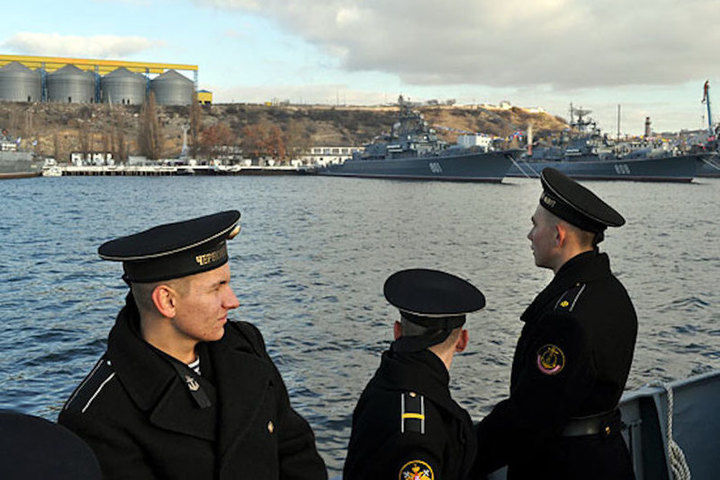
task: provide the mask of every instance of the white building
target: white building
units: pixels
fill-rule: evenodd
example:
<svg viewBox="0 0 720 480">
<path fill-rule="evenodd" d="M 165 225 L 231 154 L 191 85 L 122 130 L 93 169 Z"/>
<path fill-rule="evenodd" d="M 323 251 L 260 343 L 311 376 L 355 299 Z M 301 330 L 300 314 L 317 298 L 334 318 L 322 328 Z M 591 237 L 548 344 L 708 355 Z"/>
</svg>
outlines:
<svg viewBox="0 0 720 480">
<path fill-rule="evenodd" d="M 481 149 L 486 152 L 488 151 L 491 145 L 493 138 L 492 136 L 485 134 L 468 134 L 464 135 L 459 135 L 457 138 L 457 144 L 464 148 L 468 148 L 475 147 Z"/>
<path fill-rule="evenodd" d="M 302 162 L 306 164 L 324 166 L 330 164 L 338 164 L 342 163 L 347 159 L 352 158 L 353 151 L 360 151 L 362 148 L 350 146 L 318 146 L 310 148 L 309 152 L 301 156 Z"/>
</svg>

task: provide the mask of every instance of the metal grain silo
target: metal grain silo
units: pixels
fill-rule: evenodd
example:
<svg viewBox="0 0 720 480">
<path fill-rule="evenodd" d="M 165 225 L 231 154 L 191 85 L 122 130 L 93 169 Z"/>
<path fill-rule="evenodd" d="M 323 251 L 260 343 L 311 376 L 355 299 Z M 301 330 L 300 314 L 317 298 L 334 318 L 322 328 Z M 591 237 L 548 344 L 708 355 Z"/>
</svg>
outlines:
<svg viewBox="0 0 720 480">
<path fill-rule="evenodd" d="M 188 105 L 192 102 L 194 90 L 194 83 L 189 79 L 174 70 L 168 70 L 151 81 L 151 89 L 154 93 L 156 103 L 160 105 Z"/>
<path fill-rule="evenodd" d="M 4 101 L 27 102 L 32 102 L 41 101 L 41 76 L 40 72 L 32 70 L 17 62 L 12 62 L 0 68 L 0 100 Z"/>
<path fill-rule="evenodd" d="M 68 65 L 58 70 L 47 75 L 47 100 L 51 102 L 80 103 L 93 103 L 95 100 L 95 77 L 94 73 L 88 71 L 84 71 L 73 65 Z"/>
<path fill-rule="evenodd" d="M 103 103 L 140 105 L 144 102 L 145 97 L 147 78 L 138 73 L 134 73 L 123 67 L 121 67 L 102 77 L 100 81 L 102 94 L 102 99 Z"/>
</svg>

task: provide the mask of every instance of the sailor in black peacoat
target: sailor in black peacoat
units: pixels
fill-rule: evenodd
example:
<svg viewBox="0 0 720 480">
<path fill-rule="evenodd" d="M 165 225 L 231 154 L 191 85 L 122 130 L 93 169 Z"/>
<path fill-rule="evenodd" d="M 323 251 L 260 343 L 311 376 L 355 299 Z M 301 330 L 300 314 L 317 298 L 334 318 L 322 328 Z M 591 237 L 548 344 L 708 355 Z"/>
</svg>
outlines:
<svg viewBox="0 0 720 480">
<path fill-rule="evenodd" d="M 477 426 L 478 452 L 475 468 L 477 478 L 508 464 L 508 480 L 529 479 L 577 480 L 604 479 L 625 480 L 634 477 L 629 453 L 621 434 L 622 426 L 617 405 L 630 372 L 637 332 L 637 317 L 631 300 L 625 288 L 611 272 L 608 256 L 598 251 L 597 245 L 606 226 L 620 226 L 625 222 L 622 217 L 588 190 L 556 171 L 545 168 L 542 177 L 544 191 L 533 219 L 534 226 L 529 235 L 537 266 L 554 269 L 555 278 L 534 300 L 521 317 L 525 323 L 514 354 L 509 398 L 499 403 Z"/>
<path fill-rule="evenodd" d="M 156 227 L 102 244 L 99 251 L 101 258 L 123 262 L 124 278 L 132 288 L 109 336 L 107 352 L 66 403 L 58 419 L 92 446 L 106 479 L 186 479 L 327 480 L 326 468 L 316 449 L 310 425 L 292 409 L 284 383 L 266 351 L 260 332 L 249 323 L 228 321 L 228 312 L 240 305 L 231 288 L 226 241 L 238 233 L 239 211 L 229 211 Z"/>
<path fill-rule="evenodd" d="M 145 342 L 138 333 L 138 313 L 130 294 L 126 306 L 122 309 L 110 334 L 107 352 L 71 397 L 61 412 L 59 422 L 72 430 L 90 444 L 100 461 L 105 477 L 112 479 L 304 479 L 311 480 L 327 478 L 324 464 L 316 451 L 313 433 L 306 421 L 291 408 L 287 392 L 280 375 L 266 352 L 261 333 L 253 326 L 244 322 L 228 322 L 222 340 L 199 345 L 201 375 Z M 185 381 L 178 374 L 177 367 L 199 385 L 211 404 L 203 409 L 195 401 Z"/>
</svg>

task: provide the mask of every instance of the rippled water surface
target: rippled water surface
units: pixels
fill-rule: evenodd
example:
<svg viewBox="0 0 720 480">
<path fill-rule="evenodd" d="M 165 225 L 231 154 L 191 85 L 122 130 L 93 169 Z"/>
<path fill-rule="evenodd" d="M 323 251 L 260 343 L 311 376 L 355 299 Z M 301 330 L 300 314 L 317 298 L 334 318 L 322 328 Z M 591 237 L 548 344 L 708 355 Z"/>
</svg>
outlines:
<svg viewBox="0 0 720 480">
<path fill-rule="evenodd" d="M 0 264 L 0 406 L 55 419 L 63 402 L 104 351 L 107 335 L 126 292 L 119 263 L 100 261 L 95 251 L 103 241 L 163 223 L 233 208 L 241 210 L 243 232 L 229 244 L 234 289 L 242 305 L 232 316 L 258 325 L 290 391 L 294 405 L 313 425 L 321 452 L 334 475 L 341 469 L 355 400 L 379 363 L 379 354 L 391 341 L 393 321 L 398 315 L 382 298 L 382 282 L 395 270 L 417 266 L 444 269 L 471 280 L 483 290 L 489 300 L 486 309 L 468 320 L 472 346 L 453 363 L 452 382 L 455 397 L 477 421 L 506 393 L 513 348 L 521 328 L 520 313 L 551 278 L 551 272 L 535 268 L 526 235 L 540 191 L 539 182 L 515 178 L 498 185 L 306 177 L 63 177 L 1 181 L 0 188 L 2 260 Z M 681 378 L 720 367 L 720 179 L 702 179 L 689 184 L 659 184 L 596 182 L 589 185 L 628 218 L 626 227 L 611 230 L 601 248 L 610 254 L 613 269 L 632 295 L 640 320 L 638 344 L 628 387 L 633 389 L 651 380 Z"/>
</svg>

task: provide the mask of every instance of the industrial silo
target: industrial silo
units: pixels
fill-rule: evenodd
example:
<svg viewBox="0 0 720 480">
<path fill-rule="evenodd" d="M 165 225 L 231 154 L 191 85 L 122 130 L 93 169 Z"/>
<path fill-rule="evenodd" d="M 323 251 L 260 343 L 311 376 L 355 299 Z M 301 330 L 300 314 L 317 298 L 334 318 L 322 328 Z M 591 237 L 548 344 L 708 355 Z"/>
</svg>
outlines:
<svg viewBox="0 0 720 480">
<path fill-rule="evenodd" d="M 88 71 L 84 71 L 73 65 L 68 65 L 58 70 L 47 75 L 47 100 L 51 102 L 80 103 L 91 103 L 95 101 L 95 74 Z"/>
<path fill-rule="evenodd" d="M 156 103 L 160 105 L 188 105 L 192 103 L 194 88 L 194 83 L 189 79 L 174 70 L 169 70 L 151 80 L 151 90 L 154 91 Z"/>
<path fill-rule="evenodd" d="M 101 84 L 102 100 L 104 103 L 140 105 L 144 102 L 147 82 L 146 77 L 138 73 L 134 73 L 123 67 L 121 67 L 102 77 L 100 82 Z"/>
<path fill-rule="evenodd" d="M 0 101 L 29 102 L 41 101 L 41 76 L 40 72 L 32 70 L 17 62 L 12 62 L 0 68 Z"/>
</svg>

